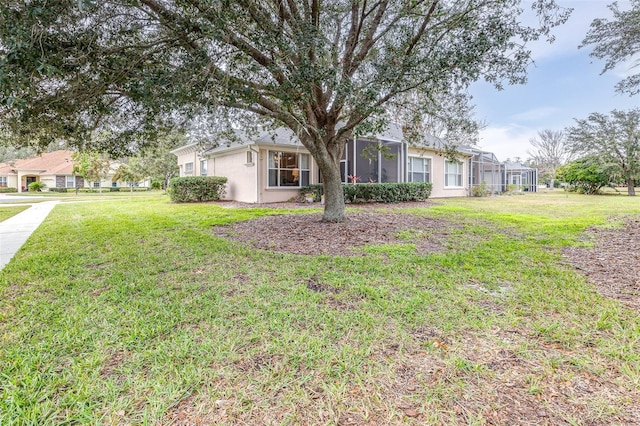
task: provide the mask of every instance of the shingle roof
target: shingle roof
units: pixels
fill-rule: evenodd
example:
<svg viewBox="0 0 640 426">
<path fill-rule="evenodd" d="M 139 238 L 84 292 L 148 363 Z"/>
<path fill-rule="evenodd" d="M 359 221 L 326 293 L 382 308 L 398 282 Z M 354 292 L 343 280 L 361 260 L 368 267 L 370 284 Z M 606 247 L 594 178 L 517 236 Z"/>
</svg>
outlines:
<svg viewBox="0 0 640 426">
<path fill-rule="evenodd" d="M 64 150 L 52 151 L 54 152 L 44 153 L 39 156 L 24 159 L 20 159 L 7 163 L 0 163 L 0 174 L 14 174 L 18 171 L 36 171 L 41 175 L 51 175 L 55 174 L 62 175 L 71 175 L 73 170 L 72 151 Z"/>
</svg>

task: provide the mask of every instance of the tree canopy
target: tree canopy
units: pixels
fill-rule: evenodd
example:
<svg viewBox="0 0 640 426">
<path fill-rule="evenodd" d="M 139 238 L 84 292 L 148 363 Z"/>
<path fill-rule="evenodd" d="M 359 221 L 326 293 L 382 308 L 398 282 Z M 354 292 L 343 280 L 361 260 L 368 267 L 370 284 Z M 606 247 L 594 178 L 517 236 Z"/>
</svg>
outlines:
<svg viewBox="0 0 640 426">
<path fill-rule="evenodd" d="M 587 156 L 566 164 L 560 167 L 557 172 L 558 178 L 569 185 L 576 190 L 586 194 L 597 194 L 602 188 L 610 183 L 610 169 L 603 165 L 601 161 L 595 156 Z"/>
<path fill-rule="evenodd" d="M 593 20 L 589 30 L 580 47 L 594 45 L 591 56 L 606 60 L 603 72 L 612 70 L 619 64 L 634 58 L 640 51 L 640 0 L 631 0 L 631 9 L 621 11 L 617 2 L 612 3 L 609 7 L 613 14 L 613 20 L 598 18 Z M 640 72 L 627 77 L 616 85 L 618 92 L 627 92 L 632 96 L 640 93 Z M 640 65 L 636 57 L 635 67 Z"/>
<path fill-rule="evenodd" d="M 617 168 L 617 172 L 627 183 L 629 196 L 635 195 L 635 180 L 640 179 L 640 107 L 627 111 L 614 110 L 610 114 L 594 113 L 590 114 L 587 119 L 576 119 L 576 125 L 568 129 L 568 136 L 575 152 L 592 155 L 598 158 L 602 164 L 613 164 Z"/>
<path fill-rule="evenodd" d="M 393 118 L 409 129 L 419 126 L 427 115 L 448 122 L 444 103 L 461 94 L 471 82 L 483 78 L 499 87 L 504 83 L 524 83 L 530 58 L 527 42 L 550 36 L 551 29 L 566 20 L 570 11 L 558 8 L 554 0 L 536 0 L 531 4 L 539 19 L 537 28 L 520 23 L 520 0 L 214 0 L 59 0 L 6 0 L 0 7 L 0 91 L 3 95 L 0 119 L 17 136 L 46 143 L 59 136 L 79 145 L 92 144 L 94 148 L 120 154 L 132 146 L 142 146 L 167 125 L 177 122 L 204 125 L 209 130 L 233 135 L 232 129 L 242 127 L 244 131 L 262 126 L 287 126 L 315 158 L 325 181 L 325 220 L 342 220 L 345 214 L 338 166 L 345 143 L 354 133 L 371 134 L 385 127 Z M 96 130 L 112 137 L 93 139 Z"/>
<path fill-rule="evenodd" d="M 72 154 L 73 165 L 73 173 L 82 177 L 90 183 L 99 183 L 107 178 L 111 167 L 111 163 L 107 156 L 98 152 L 84 151 L 77 151 Z M 99 192 L 102 193 L 102 187 L 99 185 Z"/>
</svg>

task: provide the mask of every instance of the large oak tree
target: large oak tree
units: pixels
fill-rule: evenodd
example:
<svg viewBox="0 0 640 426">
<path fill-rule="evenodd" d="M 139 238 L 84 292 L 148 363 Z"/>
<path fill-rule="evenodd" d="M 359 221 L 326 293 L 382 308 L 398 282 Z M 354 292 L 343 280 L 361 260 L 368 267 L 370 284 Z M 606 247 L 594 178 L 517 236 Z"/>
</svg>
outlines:
<svg viewBox="0 0 640 426">
<path fill-rule="evenodd" d="M 569 11 L 559 9 L 553 0 L 536 0 L 531 4 L 540 24 L 534 28 L 520 23 L 520 0 L 68 0 L 4 0 L 0 8 L 0 92 L 3 96 L 0 118 L 17 136 L 45 143 L 60 136 L 80 146 L 98 132 L 114 136 L 109 140 L 101 138 L 102 146 L 93 147 L 117 152 L 150 139 L 164 124 L 205 117 L 211 129 L 254 128 L 258 126 L 287 126 L 315 158 L 323 176 L 326 198 L 324 221 L 340 221 L 345 218 L 339 164 L 346 141 L 356 132 L 373 133 L 387 125 L 391 109 L 408 126 L 421 122 L 424 115 L 438 116 L 442 101 L 458 95 L 472 82 L 481 78 L 496 84 L 524 82 L 530 58 L 526 42 L 549 36 L 552 27 L 565 21 Z"/>
<path fill-rule="evenodd" d="M 576 125 L 568 129 L 568 138 L 575 152 L 593 156 L 600 159 L 603 164 L 612 165 L 618 169 L 618 174 L 627 182 L 628 196 L 635 196 L 635 181 L 640 179 L 640 107 L 627 111 L 613 110 L 610 114 L 592 113 L 585 119 L 576 119 Z"/>
<path fill-rule="evenodd" d="M 620 64 L 635 58 L 635 63 L 631 66 L 637 68 L 640 64 L 636 56 L 640 51 L 640 0 L 631 0 L 631 7 L 627 9 L 621 9 L 616 1 L 608 6 L 613 15 L 612 19 L 597 18 L 592 21 L 590 28 L 580 47 L 593 46 L 591 56 L 606 60 L 603 72 L 610 71 Z M 620 92 L 626 92 L 633 96 L 640 93 L 640 73 L 635 73 L 627 77 L 616 85 L 616 89 Z"/>
</svg>

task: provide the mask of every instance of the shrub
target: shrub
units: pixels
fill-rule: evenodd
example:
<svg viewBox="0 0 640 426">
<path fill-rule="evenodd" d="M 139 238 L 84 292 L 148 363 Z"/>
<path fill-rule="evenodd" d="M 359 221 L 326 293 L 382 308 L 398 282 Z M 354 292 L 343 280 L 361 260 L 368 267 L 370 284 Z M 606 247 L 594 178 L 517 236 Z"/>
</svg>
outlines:
<svg viewBox="0 0 640 426">
<path fill-rule="evenodd" d="M 520 191 L 520 186 L 516 184 L 508 184 L 506 188 L 506 189 L 505 193 L 509 194 L 513 194 Z"/>
<path fill-rule="evenodd" d="M 162 188 L 162 182 L 158 180 L 152 180 L 151 183 L 151 189 L 154 190 L 161 190 Z"/>
<path fill-rule="evenodd" d="M 193 177 L 182 177 L 171 179 L 169 186 L 168 191 L 172 201 L 177 202 L 193 202 L 214 201 L 223 198 L 225 194 L 225 186 L 227 182 L 227 177 L 201 176 Z"/>
<path fill-rule="evenodd" d="M 484 197 L 488 195 L 489 195 L 489 190 L 488 192 L 486 181 L 482 181 L 479 185 L 476 185 L 472 186 L 471 191 L 471 195 L 475 197 Z"/>
<path fill-rule="evenodd" d="M 42 183 L 44 182 L 37 181 L 35 182 L 33 182 L 28 185 L 28 191 L 31 192 L 40 192 L 44 189 L 46 188 L 46 184 Z"/>
<path fill-rule="evenodd" d="M 610 183 L 610 174 L 606 167 L 600 164 L 599 159 L 595 157 L 586 157 L 564 165 L 557 170 L 557 178 L 570 185 L 571 188 L 577 192 L 587 194 L 595 194 L 599 193 L 600 189 Z"/>
<path fill-rule="evenodd" d="M 343 185 L 344 198 L 346 203 L 359 203 L 372 202 L 393 203 L 411 201 L 424 201 L 431 195 L 432 183 L 416 182 L 414 183 L 373 183 L 353 184 Z M 309 193 L 314 193 L 316 201 L 320 199 L 323 192 L 321 183 L 316 185 L 311 185 L 300 188 L 300 194 L 303 196 Z"/>
<path fill-rule="evenodd" d="M 17 192 L 17 188 L 5 187 L 0 187 L 0 193 L 15 193 Z"/>
<path fill-rule="evenodd" d="M 68 189 L 66 188 L 59 188 L 55 187 L 57 188 L 49 188 L 49 191 L 52 192 L 63 193 L 67 193 L 68 191 Z"/>
</svg>

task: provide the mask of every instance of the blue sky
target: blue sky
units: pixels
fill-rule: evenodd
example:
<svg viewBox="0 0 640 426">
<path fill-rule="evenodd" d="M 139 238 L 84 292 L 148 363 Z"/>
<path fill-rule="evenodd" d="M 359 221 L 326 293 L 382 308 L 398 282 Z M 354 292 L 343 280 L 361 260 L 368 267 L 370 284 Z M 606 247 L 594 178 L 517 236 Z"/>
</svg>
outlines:
<svg viewBox="0 0 640 426">
<path fill-rule="evenodd" d="M 624 110 L 640 106 L 640 96 L 632 97 L 615 93 L 614 85 L 625 76 L 632 73 L 631 63 L 622 64 L 614 70 L 600 75 L 604 63 L 589 56 L 590 48 L 577 48 L 586 34 L 593 19 L 599 17 L 610 17 L 611 13 L 607 7 L 612 1 L 589 0 L 567 1 L 558 0 L 560 6 L 574 8 L 573 13 L 567 23 L 555 29 L 556 41 L 552 44 L 538 42 L 531 46 L 532 54 L 535 64 L 530 65 L 527 85 L 507 86 L 501 92 L 485 82 L 475 83 L 470 91 L 474 98 L 477 118 L 484 120 L 487 126 L 480 134 L 479 147 L 495 153 L 500 160 L 518 157 L 524 160 L 529 157 L 527 151 L 532 149 L 528 139 L 537 136 L 537 131 L 545 129 L 561 130 L 575 123 L 574 118 L 586 118 L 590 112 L 607 113 L 614 109 Z M 619 1 L 620 8 L 629 8 L 629 2 Z"/>
</svg>

